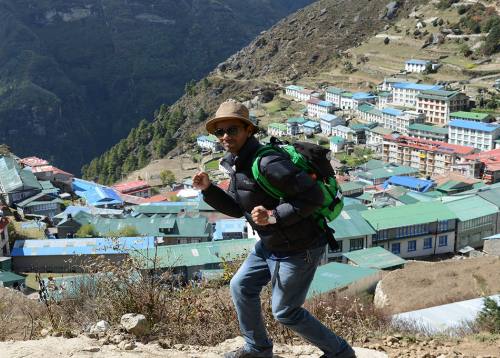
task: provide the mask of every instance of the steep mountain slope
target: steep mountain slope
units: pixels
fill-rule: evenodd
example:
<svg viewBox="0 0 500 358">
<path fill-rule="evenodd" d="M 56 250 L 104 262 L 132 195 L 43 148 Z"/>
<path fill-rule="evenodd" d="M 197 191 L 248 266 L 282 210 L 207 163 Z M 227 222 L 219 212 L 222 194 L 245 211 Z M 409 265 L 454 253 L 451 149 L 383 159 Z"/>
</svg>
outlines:
<svg viewBox="0 0 500 358">
<path fill-rule="evenodd" d="M 125 174 L 142 167 L 151 160 L 161 158 L 177 144 L 177 148 L 171 155 L 179 154 L 193 142 L 196 133 L 202 132 L 202 122 L 216 110 L 217 104 L 230 97 L 246 100 L 254 97 L 255 89 L 276 89 L 279 84 L 308 75 L 312 75 L 339 62 L 343 51 L 362 42 L 381 30 L 394 19 L 405 17 L 415 5 L 426 1 L 400 1 L 397 12 L 389 11 L 395 3 L 390 3 L 386 0 L 362 0 L 358 1 L 336 0 L 321 0 L 291 15 L 260 35 L 248 46 L 238 52 L 222 63 L 207 77 L 195 85 L 188 88 L 186 94 L 170 108 L 161 107 L 152 123 L 143 122 L 116 146 L 83 168 L 85 177 L 108 183 L 118 180 Z"/>
<path fill-rule="evenodd" d="M 0 0 L 0 141 L 9 144 L 18 155 L 38 155 L 52 160 L 66 169 L 77 172 L 80 166 L 126 135 L 142 118 L 151 116 L 153 111 L 162 103 L 171 104 L 183 93 L 185 83 L 193 79 L 197 80 L 207 73 L 219 62 L 246 44 L 257 34 L 291 12 L 314 0 L 251 0 L 148 0 L 139 2 L 111 0 Z"/>
</svg>

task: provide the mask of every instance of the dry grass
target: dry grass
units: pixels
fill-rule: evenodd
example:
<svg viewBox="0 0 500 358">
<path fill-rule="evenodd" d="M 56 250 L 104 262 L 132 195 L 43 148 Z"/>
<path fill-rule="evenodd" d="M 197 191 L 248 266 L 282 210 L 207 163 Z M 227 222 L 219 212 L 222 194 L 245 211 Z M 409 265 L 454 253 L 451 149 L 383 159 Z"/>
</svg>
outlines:
<svg viewBox="0 0 500 358">
<path fill-rule="evenodd" d="M 500 292 L 500 259 L 496 257 L 483 257 L 460 260 L 449 260 L 442 262 L 411 262 L 404 269 L 395 271 L 385 277 L 382 283 L 383 290 L 389 301 L 388 310 L 392 313 L 408 312 L 413 310 L 494 294 Z"/>
</svg>

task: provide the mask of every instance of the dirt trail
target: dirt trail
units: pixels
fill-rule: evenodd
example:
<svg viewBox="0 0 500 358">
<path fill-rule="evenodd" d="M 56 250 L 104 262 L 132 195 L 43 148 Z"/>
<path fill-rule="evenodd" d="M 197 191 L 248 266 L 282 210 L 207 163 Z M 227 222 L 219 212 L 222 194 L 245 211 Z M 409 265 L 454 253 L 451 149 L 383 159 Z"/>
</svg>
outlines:
<svg viewBox="0 0 500 358">
<path fill-rule="evenodd" d="M 138 343 L 135 349 L 127 351 L 120 349 L 113 345 L 100 345 L 98 341 L 82 336 L 70 339 L 51 337 L 35 341 L 0 342 L 0 358 L 48 357 L 103 358 L 133 357 L 146 358 L 162 357 L 177 358 L 217 358 L 222 357 L 223 353 L 238 348 L 243 343 L 242 338 L 228 340 L 215 347 L 208 347 L 177 345 L 174 349 L 163 349 L 156 344 L 145 345 Z M 294 346 L 276 345 L 275 350 L 275 358 L 316 358 L 322 354 L 319 350 L 311 346 Z M 388 358 L 385 353 L 356 347 L 357 358 Z"/>
</svg>

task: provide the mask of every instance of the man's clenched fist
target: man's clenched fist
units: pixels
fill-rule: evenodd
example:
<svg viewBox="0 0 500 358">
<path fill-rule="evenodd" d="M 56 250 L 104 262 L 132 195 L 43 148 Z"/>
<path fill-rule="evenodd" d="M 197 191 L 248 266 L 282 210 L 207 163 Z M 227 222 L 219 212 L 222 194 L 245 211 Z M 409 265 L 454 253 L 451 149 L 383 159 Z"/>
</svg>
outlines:
<svg viewBox="0 0 500 358">
<path fill-rule="evenodd" d="M 207 173 L 205 172 L 200 172 L 196 174 L 192 177 L 193 183 L 193 187 L 196 189 L 200 190 L 204 190 L 208 188 L 210 186 L 211 182 Z"/>
</svg>

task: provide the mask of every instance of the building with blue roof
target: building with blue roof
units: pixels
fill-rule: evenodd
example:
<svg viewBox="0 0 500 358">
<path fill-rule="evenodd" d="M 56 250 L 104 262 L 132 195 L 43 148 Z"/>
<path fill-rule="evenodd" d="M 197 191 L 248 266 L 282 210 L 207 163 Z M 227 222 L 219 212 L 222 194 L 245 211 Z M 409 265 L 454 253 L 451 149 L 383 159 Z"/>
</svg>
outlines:
<svg viewBox="0 0 500 358">
<path fill-rule="evenodd" d="M 222 151 L 222 147 L 218 139 L 213 135 L 203 135 L 197 137 L 197 145 L 202 149 L 209 150 L 213 152 L 217 152 Z"/>
<path fill-rule="evenodd" d="M 384 189 L 388 189 L 392 186 L 400 186 L 415 191 L 422 192 L 426 192 L 433 188 L 435 183 L 431 180 L 420 179 L 410 176 L 392 176 L 384 182 L 383 187 Z"/>
<path fill-rule="evenodd" d="M 466 120 L 461 120 L 457 119 L 449 122 L 448 127 L 448 131 L 449 143 L 473 147 L 483 151 L 487 151 L 495 149 L 495 142 L 500 136 L 500 125 L 496 123 L 489 123 L 477 122 Z"/>
<path fill-rule="evenodd" d="M 90 264 L 92 260 L 99 256 L 103 256 L 112 262 L 117 263 L 122 261 L 132 252 L 140 250 L 154 250 L 155 244 L 155 238 L 151 236 L 149 237 L 94 238 L 26 240 L 17 240 L 14 244 L 11 254 L 13 270 L 17 272 L 82 272 L 83 265 Z"/>
<path fill-rule="evenodd" d="M 121 207 L 124 203 L 117 192 L 111 188 L 92 182 L 76 178 L 73 181 L 73 186 L 75 194 L 85 200 L 87 204 L 92 206 L 109 208 L 116 207 Z"/>
<path fill-rule="evenodd" d="M 427 66 L 431 64 L 431 62 L 427 60 L 412 59 L 405 61 L 405 69 L 407 72 L 416 73 L 423 73 L 427 68 Z"/>
<path fill-rule="evenodd" d="M 308 121 L 303 124 L 303 131 L 305 135 L 311 135 L 322 132 L 321 131 L 321 124 L 315 121 Z"/>
<path fill-rule="evenodd" d="M 334 111 L 335 107 L 333 103 L 329 101 L 320 100 L 316 98 L 311 98 L 306 102 L 307 104 L 307 112 L 310 117 L 317 117 L 317 118 L 321 117 L 321 115 L 332 113 Z"/>
<path fill-rule="evenodd" d="M 398 105 L 410 107 L 415 107 L 417 100 L 417 95 L 426 90 L 439 90 L 443 88 L 443 87 L 439 85 L 422 84 L 403 82 L 392 84 L 393 94 L 393 104 Z"/>
<path fill-rule="evenodd" d="M 323 134 L 328 136 L 331 135 L 332 128 L 338 125 L 345 125 L 346 123 L 344 118 L 343 117 L 332 114 L 324 114 L 320 116 L 320 121 L 321 131 Z"/>
<path fill-rule="evenodd" d="M 403 114 L 403 111 L 399 110 L 400 109 L 391 108 L 387 107 L 382 110 L 382 113 L 391 116 L 395 116 L 393 117 L 399 116 Z"/>
</svg>

